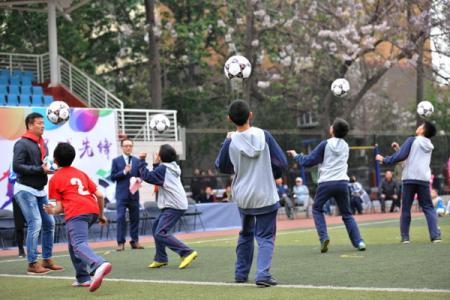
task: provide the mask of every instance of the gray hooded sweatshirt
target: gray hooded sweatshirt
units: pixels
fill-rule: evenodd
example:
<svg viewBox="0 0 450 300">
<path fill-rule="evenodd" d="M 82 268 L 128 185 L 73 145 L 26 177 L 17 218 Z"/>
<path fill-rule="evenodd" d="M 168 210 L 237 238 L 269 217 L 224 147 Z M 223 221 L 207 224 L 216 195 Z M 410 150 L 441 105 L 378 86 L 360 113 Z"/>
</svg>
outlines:
<svg viewBox="0 0 450 300">
<path fill-rule="evenodd" d="M 414 137 L 409 137 L 397 152 L 391 156 L 386 156 L 383 161 L 384 164 L 388 165 L 403 161 L 405 162 L 402 174 L 402 181 L 405 183 L 419 183 L 428 185 L 431 179 L 431 174 L 430 165 L 432 152 L 434 147 L 430 139 L 422 136 L 418 136 Z"/>
<path fill-rule="evenodd" d="M 333 181 L 348 181 L 349 179 L 347 174 L 348 168 L 349 149 L 348 145 L 344 139 L 333 137 L 325 141 L 323 141 L 308 155 L 299 154 L 295 158 L 299 165 L 306 167 L 311 167 L 320 164 L 319 169 L 319 175 L 318 184 Z"/>
<path fill-rule="evenodd" d="M 230 139 L 226 139 L 216 161 L 216 166 L 222 173 L 235 174 L 232 184 L 232 192 L 233 198 L 237 203 L 238 207 L 244 210 L 263 213 L 267 213 L 266 209 L 277 209 L 279 199 L 274 179 L 280 177 L 283 169 L 287 167 L 287 161 L 283 152 L 270 133 L 256 127 L 252 127 L 247 130 L 242 132 L 234 132 Z"/>
<path fill-rule="evenodd" d="M 181 170 L 175 161 L 168 163 L 162 163 L 158 165 L 154 165 L 153 171 L 149 171 L 145 166 L 141 170 L 141 178 L 148 183 L 159 186 L 157 197 L 157 204 L 160 209 L 171 208 L 181 210 L 187 210 L 188 206 L 188 203 L 185 191 L 180 178 L 181 174 Z"/>
</svg>

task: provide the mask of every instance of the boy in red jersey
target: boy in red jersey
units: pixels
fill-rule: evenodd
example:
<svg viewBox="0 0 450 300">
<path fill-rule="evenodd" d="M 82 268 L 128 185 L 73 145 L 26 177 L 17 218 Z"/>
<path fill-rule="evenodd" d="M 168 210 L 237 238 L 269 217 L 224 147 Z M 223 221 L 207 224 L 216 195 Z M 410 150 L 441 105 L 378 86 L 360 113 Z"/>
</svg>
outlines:
<svg viewBox="0 0 450 300">
<path fill-rule="evenodd" d="M 86 287 L 92 292 L 99 288 L 104 277 L 110 272 L 112 268 L 111 264 L 95 253 L 88 245 L 88 229 L 98 219 L 101 224 L 105 224 L 107 220 L 103 214 L 104 199 L 102 193 L 98 191 L 94 182 L 83 172 L 71 166 L 76 154 L 74 149 L 69 143 L 59 143 L 54 151 L 54 161 L 59 167 L 54 176 L 50 179 L 49 186 L 49 199 L 56 199 L 56 207 L 50 204 L 44 205 L 45 211 L 49 214 L 58 214 L 64 211 L 69 245 L 69 251 L 72 262 L 76 272 L 76 281 L 71 285 Z M 91 281 L 91 274 L 94 275 Z"/>
</svg>

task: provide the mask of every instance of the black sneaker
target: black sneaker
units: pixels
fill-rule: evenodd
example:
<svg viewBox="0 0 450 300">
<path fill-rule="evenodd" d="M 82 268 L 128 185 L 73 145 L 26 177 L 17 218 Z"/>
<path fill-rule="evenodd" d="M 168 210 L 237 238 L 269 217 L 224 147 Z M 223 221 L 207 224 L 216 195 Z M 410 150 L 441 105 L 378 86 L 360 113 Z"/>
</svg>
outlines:
<svg viewBox="0 0 450 300">
<path fill-rule="evenodd" d="M 278 284 L 276 280 L 272 277 L 264 280 L 260 280 L 256 281 L 256 285 L 259 287 L 267 287 L 276 286 Z"/>
<path fill-rule="evenodd" d="M 235 278 L 235 283 L 247 283 L 248 281 L 248 279 Z"/>
<path fill-rule="evenodd" d="M 438 237 L 437 237 L 431 240 L 432 243 L 441 243 L 442 242 L 442 238 L 440 236 Z"/>
<path fill-rule="evenodd" d="M 401 241 L 402 244 L 410 244 L 410 239 L 408 238 L 402 238 Z"/>
<path fill-rule="evenodd" d="M 328 250 L 328 246 L 330 242 L 330 241 L 331 240 L 327 239 L 321 242 L 321 246 L 320 249 L 321 253 L 326 253 Z"/>
<path fill-rule="evenodd" d="M 23 258 L 27 257 L 26 256 L 24 248 L 19 248 L 19 252 L 18 256 Z"/>
</svg>

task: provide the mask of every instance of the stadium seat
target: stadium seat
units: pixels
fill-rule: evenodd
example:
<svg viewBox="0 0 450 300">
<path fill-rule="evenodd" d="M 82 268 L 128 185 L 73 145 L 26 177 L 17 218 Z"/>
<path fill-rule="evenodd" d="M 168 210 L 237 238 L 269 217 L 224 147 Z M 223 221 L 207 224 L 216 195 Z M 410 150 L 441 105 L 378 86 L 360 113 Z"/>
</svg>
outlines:
<svg viewBox="0 0 450 300">
<path fill-rule="evenodd" d="M 10 73 L 9 70 L 5 69 L 0 69 L 0 77 L 9 77 Z"/>
<path fill-rule="evenodd" d="M 20 94 L 19 87 L 18 85 L 10 85 L 9 88 L 9 93 L 12 94 Z"/>
<path fill-rule="evenodd" d="M 19 79 L 22 75 L 22 71 L 20 70 L 13 70 L 12 77 L 19 77 Z"/>
<path fill-rule="evenodd" d="M 0 93 L 0 105 L 4 106 L 5 104 L 6 106 L 6 94 L 4 94 Z"/>
<path fill-rule="evenodd" d="M 18 95 L 16 94 L 8 94 L 7 97 L 7 105 L 12 106 L 17 106 L 19 104 L 18 101 Z"/>
<path fill-rule="evenodd" d="M 32 94 L 35 95 L 43 95 L 43 90 L 41 86 L 33 86 L 32 89 Z"/>
<path fill-rule="evenodd" d="M 22 85 L 24 85 L 31 86 L 32 84 L 32 79 L 29 77 L 22 77 L 21 80 Z"/>
<path fill-rule="evenodd" d="M 0 77 L 0 84 L 3 85 L 8 85 L 9 83 L 9 77 Z"/>
<path fill-rule="evenodd" d="M 49 105 L 54 101 L 53 96 L 49 95 L 46 95 L 42 98 L 44 98 L 44 105 L 47 106 Z"/>
<path fill-rule="evenodd" d="M 31 105 L 34 106 L 43 106 L 42 97 L 41 95 L 32 95 L 31 100 Z"/>
<path fill-rule="evenodd" d="M 22 85 L 21 88 L 21 93 L 24 94 L 31 94 L 31 85 Z"/>
<path fill-rule="evenodd" d="M 7 86 L 5 85 L 0 84 L 0 94 L 5 94 L 9 93 L 7 91 Z"/>
<path fill-rule="evenodd" d="M 29 71 L 25 71 L 23 72 L 22 73 L 22 77 L 25 78 L 30 78 L 32 81 L 34 78 L 33 72 Z"/>
<path fill-rule="evenodd" d="M 31 97 L 30 94 L 22 94 L 19 96 L 20 106 L 29 106 L 31 105 L 30 98 Z"/>
<path fill-rule="evenodd" d="M 19 77 L 13 77 L 11 78 L 10 79 L 10 85 L 20 85 L 21 83 L 21 78 Z"/>
</svg>

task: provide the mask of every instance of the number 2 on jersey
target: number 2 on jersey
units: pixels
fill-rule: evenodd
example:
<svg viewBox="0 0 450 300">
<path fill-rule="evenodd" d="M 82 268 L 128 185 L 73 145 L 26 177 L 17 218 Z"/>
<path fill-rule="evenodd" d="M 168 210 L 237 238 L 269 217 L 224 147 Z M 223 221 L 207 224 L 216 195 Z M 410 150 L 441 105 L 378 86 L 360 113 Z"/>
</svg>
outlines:
<svg viewBox="0 0 450 300">
<path fill-rule="evenodd" d="M 78 186 L 78 193 L 81 195 L 90 195 L 90 192 L 86 190 L 85 189 L 82 182 L 79 178 L 74 178 L 76 177 L 72 178 L 71 177 L 70 183 Z"/>
</svg>

